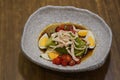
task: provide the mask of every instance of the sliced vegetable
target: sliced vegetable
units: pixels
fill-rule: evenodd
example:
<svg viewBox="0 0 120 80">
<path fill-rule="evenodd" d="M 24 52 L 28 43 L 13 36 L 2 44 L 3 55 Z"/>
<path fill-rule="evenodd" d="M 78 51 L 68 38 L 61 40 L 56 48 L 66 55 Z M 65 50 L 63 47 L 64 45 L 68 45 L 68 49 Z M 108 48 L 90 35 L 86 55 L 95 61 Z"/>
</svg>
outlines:
<svg viewBox="0 0 120 80">
<path fill-rule="evenodd" d="M 86 42 L 81 39 L 81 38 L 78 37 L 74 40 L 79 44 L 74 45 L 78 48 L 84 48 L 86 46 Z"/>
<path fill-rule="evenodd" d="M 47 42 L 47 45 L 48 47 L 52 46 L 56 46 L 58 44 L 54 43 L 56 42 L 51 39 L 53 38 L 49 38 Z"/>
<path fill-rule="evenodd" d="M 85 49 L 83 50 L 75 50 L 78 52 L 74 55 L 77 56 L 81 56 L 85 53 Z"/>
</svg>

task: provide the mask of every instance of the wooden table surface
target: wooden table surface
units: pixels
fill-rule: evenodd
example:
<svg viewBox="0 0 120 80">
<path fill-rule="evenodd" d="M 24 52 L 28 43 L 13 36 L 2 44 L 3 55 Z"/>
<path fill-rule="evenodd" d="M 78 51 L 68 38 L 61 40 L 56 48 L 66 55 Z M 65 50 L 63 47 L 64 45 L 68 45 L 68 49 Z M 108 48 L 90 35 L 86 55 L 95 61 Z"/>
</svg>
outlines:
<svg viewBox="0 0 120 80">
<path fill-rule="evenodd" d="M 0 80 L 120 80 L 120 0 L 0 0 Z M 70 6 L 74 6 L 80 8 L 84 8 L 89 10 L 97 14 L 103 18 L 110 27 L 112 30 L 113 34 L 113 38 L 112 45 L 111 49 L 109 53 L 110 53 L 104 65 L 100 68 L 96 70 L 86 72 L 72 73 L 65 73 L 57 72 L 46 69 L 43 68 L 35 64 L 30 61 L 22 54 L 24 52 L 22 52 L 20 44 L 22 32 L 23 32 L 24 25 L 26 22 L 28 18 L 34 11 L 43 6 L 47 6 L 45 5 Z"/>
</svg>

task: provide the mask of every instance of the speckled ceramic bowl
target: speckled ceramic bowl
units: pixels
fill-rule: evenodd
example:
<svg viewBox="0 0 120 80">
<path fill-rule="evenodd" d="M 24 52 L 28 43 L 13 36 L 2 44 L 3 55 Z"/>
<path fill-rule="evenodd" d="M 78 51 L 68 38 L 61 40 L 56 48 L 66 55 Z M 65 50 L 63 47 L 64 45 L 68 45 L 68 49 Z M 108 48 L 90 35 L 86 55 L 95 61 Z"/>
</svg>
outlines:
<svg viewBox="0 0 120 80">
<path fill-rule="evenodd" d="M 31 15 L 25 25 L 21 42 L 22 50 L 23 50 L 25 55 L 33 62 L 45 68 L 58 71 L 67 72 L 73 72 L 86 71 L 95 69 L 101 66 L 102 66 L 105 61 L 111 46 L 112 36 L 111 30 L 110 29 L 103 19 L 101 18 L 97 15 L 93 13 L 92 12 L 85 9 L 76 8 L 71 6 L 47 6 L 40 8 Z M 71 22 L 79 24 L 82 24 L 86 26 L 94 33 L 96 41 L 96 47 L 92 56 L 85 60 L 86 61 L 81 62 L 81 64 L 77 65 L 71 67 L 71 66 L 64 67 L 60 65 L 56 65 L 52 64 L 52 62 L 45 60 L 44 59 L 39 57 L 41 53 L 41 52 L 38 47 L 38 38 L 40 33 L 46 25 L 53 23 L 55 23 L 56 22 Z"/>
</svg>

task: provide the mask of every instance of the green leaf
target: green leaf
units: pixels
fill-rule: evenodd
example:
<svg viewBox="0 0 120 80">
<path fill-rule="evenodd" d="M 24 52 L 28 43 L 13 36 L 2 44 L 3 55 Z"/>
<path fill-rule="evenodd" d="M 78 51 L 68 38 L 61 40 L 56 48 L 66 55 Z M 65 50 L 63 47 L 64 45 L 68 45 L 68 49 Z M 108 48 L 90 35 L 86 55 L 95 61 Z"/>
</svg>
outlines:
<svg viewBox="0 0 120 80">
<path fill-rule="evenodd" d="M 68 53 L 65 47 L 61 48 L 61 47 L 54 49 L 61 54 L 68 54 Z"/>
</svg>

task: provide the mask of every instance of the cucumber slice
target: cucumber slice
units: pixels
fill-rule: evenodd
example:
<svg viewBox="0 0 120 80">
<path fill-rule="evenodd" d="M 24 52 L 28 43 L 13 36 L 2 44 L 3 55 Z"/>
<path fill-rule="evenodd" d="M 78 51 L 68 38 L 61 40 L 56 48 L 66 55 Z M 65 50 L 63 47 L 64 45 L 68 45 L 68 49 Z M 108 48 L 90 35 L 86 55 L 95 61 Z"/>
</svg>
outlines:
<svg viewBox="0 0 120 80">
<path fill-rule="evenodd" d="M 80 53 L 76 53 L 75 56 L 82 56 L 84 54 L 85 50 L 81 50 L 81 51 L 78 52 Z"/>
<path fill-rule="evenodd" d="M 52 46 L 56 46 L 58 44 L 54 43 L 56 42 L 51 39 L 53 38 L 49 38 L 47 43 L 47 47 Z"/>
<path fill-rule="evenodd" d="M 86 42 L 81 39 L 81 38 L 78 37 L 74 40 L 79 44 L 74 45 L 78 48 L 84 48 L 82 47 L 86 46 Z"/>
</svg>

